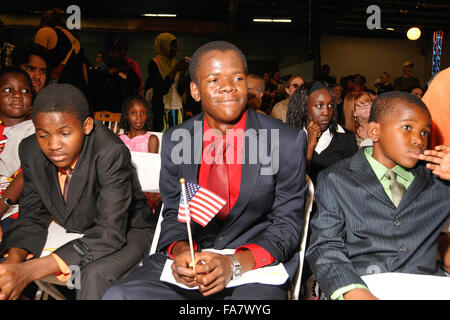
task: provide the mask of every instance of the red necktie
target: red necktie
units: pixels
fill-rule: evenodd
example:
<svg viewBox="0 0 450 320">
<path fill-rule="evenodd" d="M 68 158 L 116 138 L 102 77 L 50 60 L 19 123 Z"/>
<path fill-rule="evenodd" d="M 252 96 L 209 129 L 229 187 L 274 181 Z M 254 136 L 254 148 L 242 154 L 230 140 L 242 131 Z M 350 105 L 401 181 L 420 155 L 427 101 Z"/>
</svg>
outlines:
<svg viewBox="0 0 450 320">
<path fill-rule="evenodd" d="M 216 139 L 214 143 L 215 152 L 215 156 L 214 161 L 210 168 L 207 179 L 207 189 L 214 193 L 223 198 L 226 202 L 225 206 L 221 209 L 217 215 L 218 219 L 225 219 L 230 211 L 230 201 L 229 178 L 229 174 L 228 167 L 226 163 L 226 143 L 221 139 Z M 222 154 L 222 159 L 219 158 Z"/>
<path fill-rule="evenodd" d="M 70 182 L 73 173 L 73 169 L 70 167 L 65 167 L 64 170 L 66 174 L 66 178 L 64 184 L 63 195 L 63 199 L 64 197 L 65 202 L 67 202 L 67 198 Z"/>
</svg>

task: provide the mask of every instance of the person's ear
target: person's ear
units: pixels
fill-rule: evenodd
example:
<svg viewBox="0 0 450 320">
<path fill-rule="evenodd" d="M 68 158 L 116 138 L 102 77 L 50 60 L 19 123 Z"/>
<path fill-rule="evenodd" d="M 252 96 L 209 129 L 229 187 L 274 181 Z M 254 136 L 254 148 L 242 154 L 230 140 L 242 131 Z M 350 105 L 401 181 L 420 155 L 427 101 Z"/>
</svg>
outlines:
<svg viewBox="0 0 450 320">
<path fill-rule="evenodd" d="M 197 102 L 200 102 L 200 91 L 198 85 L 191 81 L 190 84 L 190 89 L 192 98 Z"/>
<path fill-rule="evenodd" d="M 94 121 L 92 117 L 87 117 L 84 122 L 83 125 L 83 130 L 85 135 L 89 135 L 93 129 L 94 125 Z"/>
<path fill-rule="evenodd" d="M 378 142 L 381 128 L 380 129 L 380 124 L 376 122 L 369 122 L 368 124 L 367 133 L 368 137 L 375 143 L 376 142 Z"/>
</svg>

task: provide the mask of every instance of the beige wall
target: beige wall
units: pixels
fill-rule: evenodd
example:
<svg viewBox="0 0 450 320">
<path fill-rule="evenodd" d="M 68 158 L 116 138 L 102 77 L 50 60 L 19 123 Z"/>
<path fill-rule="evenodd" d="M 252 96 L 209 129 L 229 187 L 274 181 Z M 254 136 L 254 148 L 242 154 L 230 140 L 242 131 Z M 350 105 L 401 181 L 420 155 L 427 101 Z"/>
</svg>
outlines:
<svg viewBox="0 0 450 320">
<path fill-rule="evenodd" d="M 418 77 L 423 87 L 429 79 L 431 72 L 431 55 L 426 56 L 422 55 L 421 45 L 419 41 L 415 41 L 394 39 L 368 38 L 363 38 L 339 36 L 321 36 L 321 57 L 322 65 L 326 64 L 330 65 L 331 75 L 335 76 L 339 82 L 340 77 L 352 74 L 359 73 L 367 77 L 367 88 L 374 88 L 374 82 L 384 70 L 391 75 L 391 81 L 401 75 L 402 64 L 407 60 L 412 61 L 415 65 L 413 72 L 413 76 Z M 432 50 L 428 50 L 430 55 Z"/>
</svg>

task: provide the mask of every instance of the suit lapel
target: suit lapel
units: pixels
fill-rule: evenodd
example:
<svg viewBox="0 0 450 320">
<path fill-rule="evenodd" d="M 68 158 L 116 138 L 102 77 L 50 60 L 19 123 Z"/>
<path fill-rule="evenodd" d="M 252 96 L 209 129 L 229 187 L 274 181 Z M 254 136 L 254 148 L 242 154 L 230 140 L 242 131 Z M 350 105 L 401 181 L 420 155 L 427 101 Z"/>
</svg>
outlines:
<svg viewBox="0 0 450 320">
<path fill-rule="evenodd" d="M 378 179 L 369 163 L 366 158 L 364 154 L 364 150 L 362 147 L 355 155 L 355 156 L 351 158 L 350 169 L 355 171 L 355 178 L 356 176 L 355 182 L 362 188 L 367 190 L 369 194 L 374 196 L 387 205 L 391 206 L 393 209 L 397 209 L 384 190 L 383 187 Z"/>
<path fill-rule="evenodd" d="M 65 203 L 62 194 L 57 173 L 57 167 L 55 166 L 42 155 L 43 161 L 44 163 L 43 170 L 36 170 L 34 174 L 37 176 L 36 181 L 42 182 L 36 186 L 39 192 L 44 203 L 48 203 L 58 211 L 54 213 L 59 214 L 58 221 L 64 221 L 65 213 Z M 37 161 L 41 162 L 42 160 L 40 157 L 37 157 Z M 41 165 L 37 163 L 36 168 L 42 167 Z"/>
<path fill-rule="evenodd" d="M 65 217 L 64 221 L 66 222 L 72 213 L 74 209 L 79 202 L 82 193 L 85 187 L 88 177 L 89 167 L 96 164 L 89 162 L 92 158 L 92 135 L 96 132 L 92 132 L 90 136 L 86 136 L 83 147 L 74 169 L 70 184 L 67 198 L 67 202 L 65 206 Z"/>
<path fill-rule="evenodd" d="M 410 203 L 418 198 L 419 194 L 423 191 L 428 184 L 430 179 L 430 177 L 427 173 L 425 168 L 420 165 L 411 170 L 414 176 L 414 180 L 413 181 L 404 194 L 399 204 L 398 209 L 399 211 L 409 206 Z"/>
<path fill-rule="evenodd" d="M 188 163 L 183 162 L 182 169 L 182 177 L 186 179 L 186 181 L 198 184 L 198 177 L 199 167 L 202 161 L 203 132 L 203 118 L 204 120 L 203 113 L 198 116 L 198 117 L 193 123 L 193 127 L 189 130 L 190 136 L 190 159 Z M 185 148 L 186 151 L 189 148 Z"/>
</svg>

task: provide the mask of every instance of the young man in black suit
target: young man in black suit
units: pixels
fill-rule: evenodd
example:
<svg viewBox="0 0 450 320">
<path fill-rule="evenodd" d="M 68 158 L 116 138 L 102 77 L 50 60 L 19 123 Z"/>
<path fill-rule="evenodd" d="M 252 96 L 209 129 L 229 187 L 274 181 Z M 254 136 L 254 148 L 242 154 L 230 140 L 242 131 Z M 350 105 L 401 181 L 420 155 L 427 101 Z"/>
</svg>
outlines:
<svg viewBox="0 0 450 320">
<path fill-rule="evenodd" d="M 145 259 L 142 267 L 137 268 L 126 278 L 111 287 L 105 294 L 104 299 L 200 299 L 208 296 L 217 299 L 286 299 L 288 290 L 298 265 L 298 252 L 303 220 L 304 201 L 306 197 L 305 170 L 305 155 L 306 137 L 304 132 L 246 108 L 247 96 L 247 70 L 245 57 L 239 49 L 227 42 L 215 41 L 206 44 L 198 49 L 191 58 L 191 93 L 194 99 L 202 103 L 203 113 L 190 119 L 181 125 L 165 131 L 163 138 L 160 190 L 164 205 L 162 228 L 157 253 Z M 214 165 L 220 166 L 219 161 L 212 162 L 207 159 L 212 153 L 211 148 L 216 153 L 225 151 L 227 177 L 218 190 L 227 203 L 205 228 L 196 223 L 192 222 L 192 233 L 197 249 L 195 254 L 196 268 L 192 269 L 186 224 L 177 220 L 180 195 L 180 177 L 212 191 L 214 183 L 210 184 Z M 231 288 L 226 287 L 231 279 L 235 279 L 245 272 L 282 262 L 290 279 L 281 285 L 250 283 Z M 174 260 L 171 266 L 174 277 L 177 282 L 192 288 L 198 285 L 198 290 L 188 290 L 160 281 L 161 272 L 168 256 Z M 231 255 L 201 251 L 205 248 L 233 249 Z M 214 145 L 219 140 L 219 147 Z"/>
<path fill-rule="evenodd" d="M 26 285 L 53 273 L 63 282 L 71 276 L 71 265 L 80 268 L 81 286 L 77 291 L 77 299 L 99 299 L 110 284 L 138 263 L 148 252 L 154 228 L 154 221 L 132 164 L 129 150 L 115 134 L 89 116 L 88 104 L 82 93 L 76 88 L 67 84 L 55 84 L 44 88 L 36 98 L 32 111 L 32 117 L 37 133 L 22 141 L 19 150 L 24 179 L 24 187 L 20 200 L 20 216 L 5 236 L 1 251 L 8 258 L 0 267 L 0 299 L 17 299 Z M 56 249 L 51 255 L 39 258 L 47 237 L 47 230 L 50 219 L 54 219 L 68 231 L 84 234 L 81 238 L 71 241 Z"/>
</svg>

